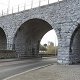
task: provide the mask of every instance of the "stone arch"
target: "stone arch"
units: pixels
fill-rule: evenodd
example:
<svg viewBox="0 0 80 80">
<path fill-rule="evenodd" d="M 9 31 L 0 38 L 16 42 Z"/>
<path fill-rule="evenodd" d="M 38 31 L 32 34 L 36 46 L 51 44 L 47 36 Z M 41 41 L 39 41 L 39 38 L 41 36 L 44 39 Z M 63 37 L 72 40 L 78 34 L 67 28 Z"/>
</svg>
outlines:
<svg viewBox="0 0 80 80">
<path fill-rule="evenodd" d="M 60 33 L 59 35 L 60 31 L 58 31 L 62 28 L 60 26 L 62 25 L 52 22 L 54 21 L 50 18 L 44 17 L 40 15 L 41 16 L 33 16 L 31 15 L 30 17 L 22 20 L 22 24 L 21 22 L 19 27 L 18 25 L 18 29 L 14 31 L 18 32 L 17 31 L 20 27 L 20 26 L 26 22 L 27 21 L 34 19 L 39 19 L 44 21 L 48 23 L 52 28 L 53 29 L 55 30 L 58 40 L 59 43 L 60 41 L 59 42 L 60 37 Z"/>
<path fill-rule="evenodd" d="M 15 35 L 13 42 L 13 49 L 15 49 L 17 53 L 17 55 L 18 53 L 20 57 L 21 54 L 24 54 L 28 56 L 33 56 L 38 55 L 39 50 L 38 46 L 39 48 L 39 44 L 41 39 L 45 33 L 54 28 L 46 21 L 42 19 L 34 18 L 29 20 L 28 20 L 23 23 L 18 29 Z"/>
<path fill-rule="evenodd" d="M 70 46 L 69 50 L 70 58 L 71 63 L 79 63 L 80 61 L 80 25 L 79 23 L 72 34 L 70 42 Z"/>
<path fill-rule="evenodd" d="M 51 26 L 55 31 L 58 38 L 59 40 L 60 36 L 59 32 L 60 24 L 55 23 L 54 24 L 53 19 L 45 17 L 42 16 L 44 15 L 40 16 L 42 15 L 38 16 L 34 16 L 30 15 L 32 16 L 25 18 L 22 19 L 21 17 L 21 21 L 16 23 L 17 26 L 14 31 L 13 40 L 14 42 L 14 38 L 16 34 L 16 33 L 20 27 L 21 25 L 30 20 L 35 19 L 40 19 L 46 22 L 50 25 L 51 25 Z M 59 27 L 59 28 L 58 29 L 58 27 Z"/>
<path fill-rule="evenodd" d="M 6 50 L 7 48 L 7 40 L 6 35 L 3 29 L 0 27 L 0 50 Z"/>
</svg>

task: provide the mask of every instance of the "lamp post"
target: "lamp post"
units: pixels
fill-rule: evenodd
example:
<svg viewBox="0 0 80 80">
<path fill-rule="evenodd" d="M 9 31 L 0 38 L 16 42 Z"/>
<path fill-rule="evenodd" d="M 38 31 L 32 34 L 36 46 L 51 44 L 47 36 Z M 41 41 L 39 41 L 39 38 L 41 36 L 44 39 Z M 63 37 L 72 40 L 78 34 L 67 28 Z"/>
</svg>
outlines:
<svg viewBox="0 0 80 80">
<path fill-rule="evenodd" d="M 41 4 L 41 0 L 39 0 L 39 8 Z"/>
<path fill-rule="evenodd" d="M 48 0 L 48 4 L 49 4 L 49 0 Z"/>
<path fill-rule="evenodd" d="M 10 4 L 10 0 L 8 0 L 8 10 L 7 8 L 8 12 L 9 13 Z"/>
<path fill-rule="evenodd" d="M 31 2 L 31 9 L 33 6 L 33 0 Z"/>
<path fill-rule="evenodd" d="M 25 0 L 24 5 L 24 11 L 26 8 L 26 0 Z"/>
</svg>

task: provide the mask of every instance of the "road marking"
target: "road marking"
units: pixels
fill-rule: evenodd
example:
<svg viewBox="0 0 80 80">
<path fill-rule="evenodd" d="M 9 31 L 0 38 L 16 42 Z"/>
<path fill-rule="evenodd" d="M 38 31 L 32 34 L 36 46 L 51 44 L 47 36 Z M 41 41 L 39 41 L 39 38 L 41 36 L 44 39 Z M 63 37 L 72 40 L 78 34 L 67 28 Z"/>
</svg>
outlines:
<svg viewBox="0 0 80 80">
<path fill-rule="evenodd" d="M 49 65 L 42 66 L 35 68 L 31 69 L 21 73 L 8 77 L 2 80 L 8 80 L 14 77 L 21 75 L 25 73 L 27 73 L 31 71 L 37 70 L 43 68 L 53 65 L 54 64 L 47 64 Z"/>
<path fill-rule="evenodd" d="M 16 67 L 13 67 L 9 69 L 9 68 L 8 69 L 0 70 L 0 73 L 5 72 L 5 71 L 16 70 L 16 69 L 23 68 L 23 67 L 27 67 L 34 64 L 28 64 L 28 65 L 25 64 L 25 65 L 22 65 L 22 66 L 16 66 Z M 35 64 L 35 63 L 34 63 Z"/>
</svg>

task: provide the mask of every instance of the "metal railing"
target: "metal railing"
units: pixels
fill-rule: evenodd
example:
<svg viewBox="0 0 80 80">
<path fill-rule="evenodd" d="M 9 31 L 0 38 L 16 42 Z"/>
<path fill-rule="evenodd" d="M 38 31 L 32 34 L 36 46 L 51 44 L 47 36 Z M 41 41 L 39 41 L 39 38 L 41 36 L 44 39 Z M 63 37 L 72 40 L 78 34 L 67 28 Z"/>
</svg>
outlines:
<svg viewBox="0 0 80 80">
<path fill-rule="evenodd" d="M 31 9 L 37 7 L 43 6 L 44 5 L 48 5 L 55 2 L 64 1 L 62 0 L 32 0 L 31 2 L 17 5 L 15 7 L 11 7 L 1 11 L 0 14 L 0 16 L 2 16 L 15 13 L 25 10 Z"/>
</svg>

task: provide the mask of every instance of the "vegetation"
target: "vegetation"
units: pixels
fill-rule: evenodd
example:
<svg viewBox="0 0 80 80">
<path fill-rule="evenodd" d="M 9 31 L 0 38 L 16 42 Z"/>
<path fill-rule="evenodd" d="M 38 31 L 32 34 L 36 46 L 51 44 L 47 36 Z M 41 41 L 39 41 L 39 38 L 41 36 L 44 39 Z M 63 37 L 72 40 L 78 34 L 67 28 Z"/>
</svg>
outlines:
<svg viewBox="0 0 80 80">
<path fill-rule="evenodd" d="M 42 51 L 44 51 L 45 54 L 50 54 L 57 55 L 57 53 L 58 49 L 56 45 L 55 47 L 53 42 L 48 42 L 48 44 L 41 45 L 40 43 L 40 51 L 44 52 Z"/>
<path fill-rule="evenodd" d="M 47 51 L 47 48 L 44 46 L 40 44 L 40 51 Z"/>
<path fill-rule="evenodd" d="M 56 52 L 55 51 L 54 43 L 50 42 L 48 42 L 47 51 L 46 53 L 48 54 L 52 54 Z"/>
</svg>

